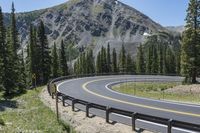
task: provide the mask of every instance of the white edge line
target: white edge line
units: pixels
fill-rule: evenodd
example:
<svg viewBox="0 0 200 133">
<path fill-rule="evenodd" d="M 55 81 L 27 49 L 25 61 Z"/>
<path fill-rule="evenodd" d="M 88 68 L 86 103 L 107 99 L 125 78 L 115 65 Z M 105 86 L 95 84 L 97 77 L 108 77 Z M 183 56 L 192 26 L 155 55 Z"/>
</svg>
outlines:
<svg viewBox="0 0 200 133">
<path fill-rule="evenodd" d="M 57 86 L 57 88 L 56 88 L 58 92 L 60 92 L 59 89 L 59 87 L 63 84 L 73 81 L 77 81 L 76 80 L 88 78 L 88 79 L 93 78 L 95 77 L 83 77 L 81 78 L 77 78 L 64 80 L 60 82 Z M 106 76 L 97 76 L 100 77 L 108 77 Z"/>
<path fill-rule="evenodd" d="M 62 84 L 66 83 L 80 79 L 79 78 L 75 79 L 65 80 L 58 84 L 56 89 L 57 89 L 58 92 L 60 92 L 59 88 Z"/>
<path fill-rule="evenodd" d="M 123 83 L 123 81 L 114 81 L 116 82 L 112 82 L 105 85 L 105 88 L 109 91 L 117 94 L 126 96 L 134 98 L 136 98 L 140 99 L 153 101 L 166 103 L 177 105 L 182 105 L 192 107 L 196 107 L 200 108 L 200 105 L 190 105 L 186 103 L 182 103 L 171 101 L 173 102 L 161 100 L 158 100 L 147 98 L 135 96 L 130 95 L 121 93 L 113 90 L 112 89 L 108 87 L 110 85 L 119 83 Z M 128 82 L 131 82 L 133 80 L 128 80 Z M 127 80 L 124 81 L 127 82 Z"/>
</svg>

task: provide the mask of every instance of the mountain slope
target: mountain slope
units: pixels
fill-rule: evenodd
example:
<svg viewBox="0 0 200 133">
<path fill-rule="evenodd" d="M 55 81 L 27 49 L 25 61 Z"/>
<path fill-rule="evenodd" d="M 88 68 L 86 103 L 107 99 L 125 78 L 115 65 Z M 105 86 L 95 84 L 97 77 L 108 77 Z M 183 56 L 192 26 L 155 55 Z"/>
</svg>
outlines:
<svg viewBox="0 0 200 133">
<path fill-rule="evenodd" d="M 136 50 L 137 45 L 144 41 L 144 33 L 147 34 L 155 33 L 159 31 L 166 31 L 166 29 L 152 20 L 147 16 L 143 14 L 135 9 L 115 0 L 70 0 L 65 3 L 51 8 L 40 10 L 24 13 L 17 13 L 17 25 L 23 47 L 27 46 L 28 40 L 28 29 L 31 22 L 36 26 L 39 24 L 40 20 L 43 20 L 46 26 L 46 31 L 48 36 L 50 47 L 55 41 L 58 45 L 63 38 L 66 44 L 72 43 L 74 47 L 78 49 L 87 48 L 93 48 L 96 54 L 102 45 L 106 46 L 109 43 L 112 49 L 114 46 L 118 52 L 122 44 L 126 45 L 126 49 L 134 55 Z M 8 23 L 9 19 L 9 14 L 5 14 L 5 22 Z"/>
<path fill-rule="evenodd" d="M 181 33 L 184 33 L 182 32 L 186 29 L 185 28 L 184 26 L 169 26 L 167 27 L 166 27 L 169 31 Z"/>
</svg>

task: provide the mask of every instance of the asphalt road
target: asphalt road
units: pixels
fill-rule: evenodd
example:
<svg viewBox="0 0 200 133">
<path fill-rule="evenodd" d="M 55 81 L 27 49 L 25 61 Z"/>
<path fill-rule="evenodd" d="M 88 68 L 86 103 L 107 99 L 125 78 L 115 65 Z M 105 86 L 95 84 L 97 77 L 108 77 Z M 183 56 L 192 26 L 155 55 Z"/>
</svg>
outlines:
<svg viewBox="0 0 200 133">
<path fill-rule="evenodd" d="M 200 125 L 200 105 L 187 104 L 175 103 L 167 101 L 162 101 L 143 98 L 131 96 L 119 93 L 111 90 L 110 87 L 115 84 L 123 82 L 131 81 L 136 82 L 180 82 L 184 79 L 180 77 L 168 76 L 146 76 L 148 75 L 143 76 L 137 75 L 138 76 L 122 75 L 116 76 L 104 76 L 83 78 L 73 79 L 64 81 L 58 84 L 58 90 L 60 92 L 78 99 L 107 106 L 139 113 L 171 119 L 186 122 L 198 124 Z M 153 131 L 158 132 L 166 132 L 167 130 L 166 126 L 146 121 L 140 120 L 136 120 L 136 126 L 142 128 Z M 124 124 L 131 125 L 131 118 L 125 116 L 119 115 L 112 113 L 110 119 Z M 105 117 L 105 113 L 106 112 L 94 109 L 91 109 L 92 114 L 99 115 L 97 116 Z M 191 133 L 192 131 L 185 130 L 177 128 L 173 128 L 172 132 L 177 133 Z M 76 107 L 84 111 L 85 111 L 85 107 L 77 104 Z"/>
</svg>

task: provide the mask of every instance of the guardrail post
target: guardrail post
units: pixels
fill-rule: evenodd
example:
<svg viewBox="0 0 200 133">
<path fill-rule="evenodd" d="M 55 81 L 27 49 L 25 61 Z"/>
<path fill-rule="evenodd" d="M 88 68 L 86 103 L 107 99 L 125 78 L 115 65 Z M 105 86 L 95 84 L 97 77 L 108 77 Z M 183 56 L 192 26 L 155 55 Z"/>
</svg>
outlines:
<svg viewBox="0 0 200 133">
<path fill-rule="evenodd" d="M 63 106 L 65 106 L 65 102 L 66 96 L 64 95 L 63 94 L 62 99 Z"/>
<path fill-rule="evenodd" d="M 51 97 L 50 92 L 50 82 L 48 82 L 47 87 L 48 92 Z"/>
<path fill-rule="evenodd" d="M 56 84 L 54 84 L 54 92 L 52 92 L 52 100 L 53 98 L 54 100 L 54 95 L 56 95 L 57 89 Z M 50 90 L 52 91 L 52 89 Z"/>
<path fill-rule="evenodd" d="M 72 102 L 72 111 L 75 111 L 75 104 L 77 101 L 77 99 L 73 99 Z"/>
<path fill-rule="evenodd" d="M 58 105 L 58 91 L 56 94 L 56 108 L 57 120 L 59 120 L 59 116 Z"/>
<path fill-rule="evenodd" d="M 52 91 L 52 99 L 55 99 L 54 95 L 55 95 Z"/>
<path fill-rule="evenodd" d="M 137 113 L 133 113 L 132 116 L 132 130 L 135 131 L 136 131 L 136 121 Z"/>
<path fill-rule="evenodd" d="M 107 107 L 106 110 L 106 122 L 109 123 L 109 119 L 110 107 Z"/>
<path fill-rule="evenodd" d="M 173 120 L 171 119 L 169 120 L 168 121 L 168 131 L 166 132 L 171 133 L 172 129 L 172 124 Z"/>
<path fill-rule="evenodd" d="M 87 105 L 86 103 L 86 117 L 89 117 L 89 109 L 91 105 L 89 102 Z"/>
</svg>

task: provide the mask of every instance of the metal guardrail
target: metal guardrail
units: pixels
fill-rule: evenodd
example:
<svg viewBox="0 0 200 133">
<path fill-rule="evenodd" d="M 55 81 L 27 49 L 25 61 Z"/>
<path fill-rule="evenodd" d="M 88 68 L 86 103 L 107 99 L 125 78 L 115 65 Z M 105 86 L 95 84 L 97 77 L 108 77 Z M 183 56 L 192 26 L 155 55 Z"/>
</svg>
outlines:
<svg viewBox="0 0 200 133">
<path fill-rule="evenodd" d="M 92 107 L 93 108 L 105 111 L 106 115 L 106 122 L 109 123 L 109 115 L 112 113 L 114 113 L 126 116 L 131 118 L 132 120 L 132 130 L 135 131 L 136 131 L 136 121 L 137 119 L 144 120 L 155 123 L 162 124 L 167 126 L 167 132 L 170 133 L 172 132 L 172 127 L 174 127 L 188 130 L 200 132 L 200 125 L 192 123 L 188 123 L 175 120 L 171 119 L 162 118 L 160 117 L 143 114 L 137 112 L 133 112 L 105 106 L 103 105 L 98 104 L 89 102 L 90 101 L 86 101 L 69 96 L 57 91 L 55 83 L 63 80 L 76 78 L 83 77 L 87 77 L 96 76 L 98 75 L 90 74 L 88 75 L 78 75 L 80 76 L 75 75 L 57 78 L 52 80 L 47 84 L 47 88 L 50 96 L 52 96 L 52 98 L 56 98 L 53 96 L 56 96 L 57 115 L 58 118 L 58 100 L 61 100 L 63 104 L 64 107 L 65 105 L 65 101 L 68 100 L 72 101 L 72 111 L 75 111 L 75 104 L 80 104 L 85 106 L 86 108 L 86 117 L 90 117 L 89 115 L 89 111 Z M 109 74 L 105 74 L 103 75 L 107 75 Z"/>
</svg>

